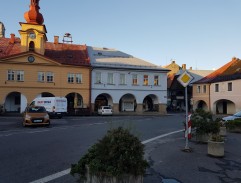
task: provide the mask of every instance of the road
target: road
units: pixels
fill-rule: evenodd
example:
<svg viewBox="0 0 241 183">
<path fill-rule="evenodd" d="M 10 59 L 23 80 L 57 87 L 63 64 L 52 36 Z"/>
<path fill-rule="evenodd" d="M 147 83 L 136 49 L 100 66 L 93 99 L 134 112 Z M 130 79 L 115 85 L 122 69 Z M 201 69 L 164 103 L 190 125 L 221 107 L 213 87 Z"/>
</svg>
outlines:
<svg viewBox="0 0 241 183">
<path fill-rule="evenodd" d="M 67 117 L 60 119 L 52 119 L 51 127 L 31 127 L 23 128 L 21 125 L 21 117 L 0 117 L 0 183 L 16 183 L 31 182 L 62 171 L 70 168 L 71 164 L 76 163 L 84 153 L 86 153 L 89 147 L 95 143 L 99 139 L 104 136 L 108 129 L 114 128 L 118 126 L 123 126 L 130 129 L 137 136 L 143 141 L 171 132 L 184 128 L 182 123 L 185 119 L 183 114 L 177 114 L 179 115 L 161 116 L 111 116 L 101 117 L 97 116 L 83 117 Z M 71 175 L 66 175 L 52 181 L 57 183 L 62 182 L 75 182 L 75 179 Z"/>
</svg>

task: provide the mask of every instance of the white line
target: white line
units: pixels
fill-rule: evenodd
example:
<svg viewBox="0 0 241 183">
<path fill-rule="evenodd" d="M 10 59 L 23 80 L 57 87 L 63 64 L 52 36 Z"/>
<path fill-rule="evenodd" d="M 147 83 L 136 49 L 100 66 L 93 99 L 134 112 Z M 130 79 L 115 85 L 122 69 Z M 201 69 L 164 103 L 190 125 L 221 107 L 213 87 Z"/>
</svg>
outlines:
<svg viewBox="0 0 241 183">
<path fill-rule="evenodd" d="M 45 177 L 31 182 L 29 183 L 46 183 L 50 181 L 61 177 L 65 175 L 69 174 L 71 169 L 70 168 L 65 170 L 64 170 L 60 172 L 58 172 L 56 173 Z M 161 138 L 177 133 L 184 131 L 185 130 L 180 130 L 176 131 L 165 134 L 149 139 L 141 142 L 143 143 L 141 144 L 146 144 L 150 142 L 158 139 Z M 96 124 L 98 124 L 97 122 Z"/>
<path fill-rule="evenodd" d="M 31 183 L 45 183 L 58 178 L 63 176 L 69 174 L 71 169 L 70 168 L 57 173 L 51 175 L 37 180 L 30 182 Z"/>
<path fill-rule="evenodd" d="M 145 144 L 158 139 L 161 138 L 171 135 L 177 133 L 184 131 L 185 130 L 180 130 L 176 131 L 165 134 L 152 138 L 141 142 L 143 143 L 141 144 Z"/>
</svg>

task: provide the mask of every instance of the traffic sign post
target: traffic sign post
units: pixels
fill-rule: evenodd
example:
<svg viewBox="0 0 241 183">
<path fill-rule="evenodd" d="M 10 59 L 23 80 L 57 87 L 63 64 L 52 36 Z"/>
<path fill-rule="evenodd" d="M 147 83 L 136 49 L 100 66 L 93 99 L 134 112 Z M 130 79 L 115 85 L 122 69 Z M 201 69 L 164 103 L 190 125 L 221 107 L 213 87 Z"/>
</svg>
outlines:
<svg viewBox="0 0 241 183">
<path fill-rule="evenodd" d="M 184 88 L 185 86 L 185 103 L 186 107 L 185 105 L 186 109 L 186 131 L 185 133 L 187 134 L 188 132 L 188 103 L 187 92 L 187 88 L 188 84 L 192 81 L 193 77 L 194 76 L 192 76 L 186 71 L 182 73 L 177 79 Z M 183 150 L 187 151 L 191 151 L 190 150 L 188 143 L 188 135 L 186 135 L 185 136 L 186 140 L 185 149 Z"/>
</svg>

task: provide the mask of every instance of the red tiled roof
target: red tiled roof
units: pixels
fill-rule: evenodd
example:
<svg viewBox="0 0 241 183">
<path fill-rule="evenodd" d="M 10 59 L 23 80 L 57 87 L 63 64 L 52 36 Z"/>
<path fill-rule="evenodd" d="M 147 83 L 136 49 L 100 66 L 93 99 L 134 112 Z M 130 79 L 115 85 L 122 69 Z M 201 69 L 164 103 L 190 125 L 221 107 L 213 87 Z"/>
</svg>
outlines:
<svg viewBox="0 0 241 183">
<path fill-rule="evenodd" d="M 14 44 L 10 43 L 10 38 L 0 38 L 0 58 L 6 57 L 12 55 L 18 54 L 22 52 L 21 51 L 20 42 L 21 42 L 19 38 L 15 38 Z"/>
<path fill-rule="evenodd" d="M 233 80 L 237 79 L 241 79 L 241 60 L 237 58 L 233 58 L 232 60 L 223 66 L 205 77 L 200 80 L 194 83 L 197 83 L 195 84 L 202 83 L 209 83 L 225 81 Z"/>
<path fill-rule="evenodd" d="M 88 58 L 87 46 L 85 45 L 67 44 L 60 43 L 56 44 L 48 42 L 45 45 L 45 56 L 46 56 L 62 64 L 71 65 L 89 65 L 90 63 L 89 56 Z"/>
<path fill-rule="evenodd" d="M 45 47 L 45 52 L 44 56 L 57 62 L 62 64 L 69 65 L 74 65 L 78 66 L 85 65 L 90 65 L 90 61 L 88 56 L 87 47 L 86 45 L 66 44 L 61 43 L 55 44 L 50 42 L 46 42 Z M 0 58 L 6 57 L 22 53 L 21 50 L 21 43 L 20 38 L 15 38 L 14 44 L 10 43 L 10 38 L 0 38 Z"/>
</svg>

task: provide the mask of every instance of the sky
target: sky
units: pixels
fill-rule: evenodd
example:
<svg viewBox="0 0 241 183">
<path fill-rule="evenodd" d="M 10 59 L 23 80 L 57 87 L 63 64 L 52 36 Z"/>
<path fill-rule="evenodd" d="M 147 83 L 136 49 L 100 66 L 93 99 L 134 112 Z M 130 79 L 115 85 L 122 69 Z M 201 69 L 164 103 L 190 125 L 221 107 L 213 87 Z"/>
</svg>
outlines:
<svg viewBox="0 0 241 183">
<path fill-rule="evenodd" d="M 200 70 L 210 70 L 217 69 L 227 63 L 234 57 L 241 58 L 241 0 L 40 0 L 40 11 L 44 18 L 44 23 L 47 29 L 47 35 L 48 41 L 52 42 L 55 35 L 62 40 L 65 33 L 71 33 L 74 44 L 85 44 L 88 46 L 112 48 L 119 50 L 144 60 L 160 66 L 164 66 L 170 64 L 173 59 L 179 65 L 186 64 L 187 68 L 191 67 Z M 19 38 L 18 30 L 21 29 L 19 22 L 26 22 L 24 18 L 24 12 L 29 10 L 30 0 L 1 0 L 0 7 L 0 21 L 4 23 L 6 30 L 6 37 L 9 37 L 12 32 Z"/>
</svg>

